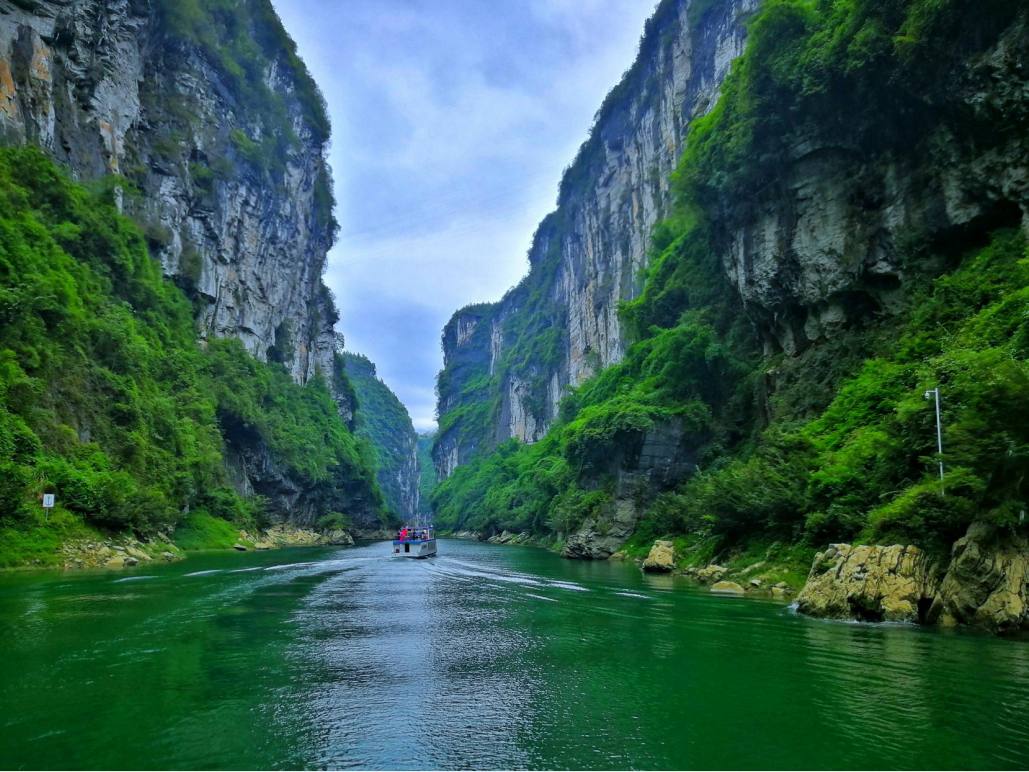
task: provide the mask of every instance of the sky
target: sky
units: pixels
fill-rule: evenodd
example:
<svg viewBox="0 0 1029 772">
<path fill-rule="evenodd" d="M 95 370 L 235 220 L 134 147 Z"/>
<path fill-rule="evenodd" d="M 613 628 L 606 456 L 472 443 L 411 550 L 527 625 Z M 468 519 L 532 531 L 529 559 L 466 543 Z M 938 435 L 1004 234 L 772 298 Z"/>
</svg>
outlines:
<svg viewBox="0 0 1029 772">
<path fill-rule="evenodd" d="M 330 255 L 325 280 L 336 296 L 347 349 L 365 354 L 376 364 L 378 374 L 406 405 L 418 431 L 435 427 L 435 377 L 442 365 L 440 332 L 455 310 L 471 303 L 498 299 L 528 271 L 527 252 L 537 224 L 554 207 L 560 175 L 586 137 L 598 106 L 634 59 L 645 21 L 657 0 L 274 0 L 275 7 L 326 98 L 334 129 L 329 161 L 334 170 L 340 237 Z"/>
</svg>

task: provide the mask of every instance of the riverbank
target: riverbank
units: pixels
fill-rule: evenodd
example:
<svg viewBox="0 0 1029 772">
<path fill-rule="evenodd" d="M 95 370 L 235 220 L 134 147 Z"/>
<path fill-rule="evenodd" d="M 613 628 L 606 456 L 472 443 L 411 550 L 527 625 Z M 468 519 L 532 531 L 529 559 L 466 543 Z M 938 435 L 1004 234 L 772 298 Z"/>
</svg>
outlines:
<svg viewBox="0 0 1029 772">
<path fill-rule="evenodd" d="M 0 559 L 0 571 L 63 570 L 106 568 L 114 569 L 129 568 L 139 565 L 178 562 L 195 553 L 266 551 L 284 548 L 353 545 L 355 540 L 370 541 L 389 539 L 392 535 L 384 530 L 371 530 L 334 528 L 322 530 L 281 524 L 262 529 L 242 528 L 225 520 L 205 514 L 195 514 L 187 517 L 170 535 L 160 531 L 142 539 L 131 533 L 107 533 L 91 528 L 61 529 L 59 521 L 53 531 L 43 531 L 44 537 L 31 544 L 24 541 L 7 544 L 0 540 Z"/>
<path fill-rule="evenodd" d="M 606 560 L 616 562 L 632 562 L 645 571 L 668 574 L 690 580 L 699 585 L 712 585 L 725 581 L 737 582 L 744 592 L 762 596 L 795 595 L 804 586 L 815 550 L 807 547 L 754 542 L 720 553 L 717 540 L 699 537 L 671 537 L 659 540 L 632 539 Z M 483 533 L 474 531 L 456 531 L 441 534 L 453 538 L 509 546 L 530 546 L 539 547 L 560 555 L 564 544 L 559 538 L 535 535 L 527 531 L 516 533 L 506 531 L 487 537 Z"/>
<path fill-rule="evenodd" d="M 636 535 L 606 560 L 633 563 L 646 573 L 683 577 L 716 593 L 763 598 L 797 599 L 798 611 L 808 616 L 845 621 L 902 622 L 931 626 L 970 627 L 1000 635 L 1029 635 L 1029 537 L 978 521 L 953 546 L 950 556 L 932 555 L 914 545 L 834 544 L 821 551 L 806 545 L 770 544 L 754 540 L 725 550 L 717 538 L 692 535 L 653 540 Z M 487 538 L 481 532 L 461 531 L 450 534 L 455 538 L 512 546 L 523 545 L 540 546 L 560 554 L 561 542 L 524 533 L 503 532 Z"/>
</svg>

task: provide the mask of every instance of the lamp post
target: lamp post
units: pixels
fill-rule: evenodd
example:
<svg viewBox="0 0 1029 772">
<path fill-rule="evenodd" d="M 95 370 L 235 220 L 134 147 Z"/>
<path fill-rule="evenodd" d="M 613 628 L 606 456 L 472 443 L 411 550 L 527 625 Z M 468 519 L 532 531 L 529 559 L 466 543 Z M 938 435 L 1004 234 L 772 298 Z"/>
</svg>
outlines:
<svg viewBox="0 0 1029 772">
<path fill-rule="evenodd" d="M 944 468 L 942 458 L 942 428 L 941 417 L 939 387 L 925 391 L 924 396 L 927 400 L 935 398 L 935 403 L 938 445 L 938 459 L 941 482 L 941 495 L 945 495 L 942 484 L 944 480 Z"/>
</svg>

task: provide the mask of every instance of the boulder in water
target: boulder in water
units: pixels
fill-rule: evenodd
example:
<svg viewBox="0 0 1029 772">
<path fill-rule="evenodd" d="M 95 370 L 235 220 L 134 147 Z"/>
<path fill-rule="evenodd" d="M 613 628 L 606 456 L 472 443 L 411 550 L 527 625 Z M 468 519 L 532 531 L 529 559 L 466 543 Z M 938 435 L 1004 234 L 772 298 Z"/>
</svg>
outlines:
<svg viewBox="0 0 1029 772">
<path fill-rule="evenodd" d="M 886 546 L 836 544 L 816 555 L 806 583 L 798 598 L 798 611 L 816 617 L 878 622 L 885 621 L 919 621 L 924 619 L 937 592 L 936 567 L 930 563 L 925 553 L 913 546 L 896 545 Z"/>
<path fill-rule="evenodd" d="M 675 554 L 673 542 L 665 540 L 659 540 L 654 543 L 648 556 L 643 562 L 642 567 L 644 571 L 657 572 L 669 572 L 674 568 L 675 558 Z"/>
<path fill-rule="evenodd" d="M 950 566 L 930 612 L 931 618 L 945 625 L 963 624 L 982 628 L 995 633 L 1006 633 L 1029 628 L 1029 541 L 1024 537 L 999 534 L 995 527 L 983 522 L 971 524 L 966 535 L 954 543 Z"/>
<path fill-rule="evenodd" d="M 745 593 L 745 591 L 743 587 L 736 583 L 731 581 L 719 581 L 710 587 L 710 591 L 714 593 L 733 594 L 741 595 Z"/>
</svg>

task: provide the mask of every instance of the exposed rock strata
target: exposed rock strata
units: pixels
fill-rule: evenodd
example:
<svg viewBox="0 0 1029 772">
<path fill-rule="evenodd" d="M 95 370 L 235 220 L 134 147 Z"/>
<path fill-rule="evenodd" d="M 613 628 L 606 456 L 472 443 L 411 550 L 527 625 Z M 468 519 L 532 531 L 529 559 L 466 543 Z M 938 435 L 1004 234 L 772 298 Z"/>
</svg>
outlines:
<svg viewBox="0 0 1029 772">
<path fill-rule="evenodd" d="M 999 533 L 986 523 L 972 523 L 966 536 L 954 543 L 950 565 L 941 579 L 938 566 L 931 564 L 925 553 L 913 546 L 866 546 L 834 545 L 816 556 L 807 583 L 798 598 L 798 610 L 811 616 L 866 621 L 901 621 L 973 626 L 997 633 L 1009 633 L 1029 628 L 1029 541 L 1025 537 Z"/>
<path fill-rule="evenodd" d="M 1024 536 L 1011 537 L 998 534 L 994 528 L 984 523 L 974 523 L 966 535 L 954 544 L 951 563 L 932 608 L 932 617 L 945 625 L 959 624 L 975 626 L 997 633 L 1009 633 L 1018 630 L 1029 630 L 1029 540 Z"/>
<path fill-rule="evenodd" d="M 1029 41 L 1020 25 L 1014 25 L 982 56 L 968 62 L 950 86 L 952 102 L 945 109 L 962 117 L 949 120 L 944 116 L 917 147 L 876 154 L 855 144 L 803 138 L 790 148 L 788 165 L 764 194 L 739 206 L 728 205 L 715 224 L 724 268 L 770 350 L 795 354 L 814 343 L 830 338 L 854 322 L 878 312 L 893 313 L 899 309 L 905 255 L 902 243 L 912 234 L 923 234 L 950 248 L 993 227 L 1029 224 L 1029 144 L 1021 127 L 1029 114 L 1029 93 L 1025 88 L 1024 60 L 1029 53 Z"/>
<path fill-rule="evenodd" d="M 938 588 L 935 566 L 930 563 L 925 553 L 913 546 L 896 545 L 887 547 L 838 544 L 816 555 L 806 585 L 798 597 L 798 610 L 811 616 L 840 619 L 857 619 L 865 621 L 915 621 L 924 620 Z"/>
<path fill-rule="evenodd" d="M 314 198 L 319 177 L 326 174 L 325 150 L 306 123 L 290 68 L 281 60 L 265 74 L 269 89 L 283 98 L 299 141 L 278 178 L 248 160 L 228 137 L 237 128 L 259 143 L 264 129 L 237 98 L 199 47 L 167 41 L 150 5 L 122 0 L 42 0 L 30 3 L 0 0 L 0 140 L 38 143 L 82 180 L 124 174 L 143 195 L 123 197 L 125 209 L 145 224 L 150 245 L 167 273 L 201 300 L 200 329 L 204 335 L 238 338 L 257 359 L 279 358 L 299 382 L 310 378 L 318 368 L 331 378 L 335 311 L 320 279 L 333 237 L 331 224 L 318 216 Z"/>
</svg>

